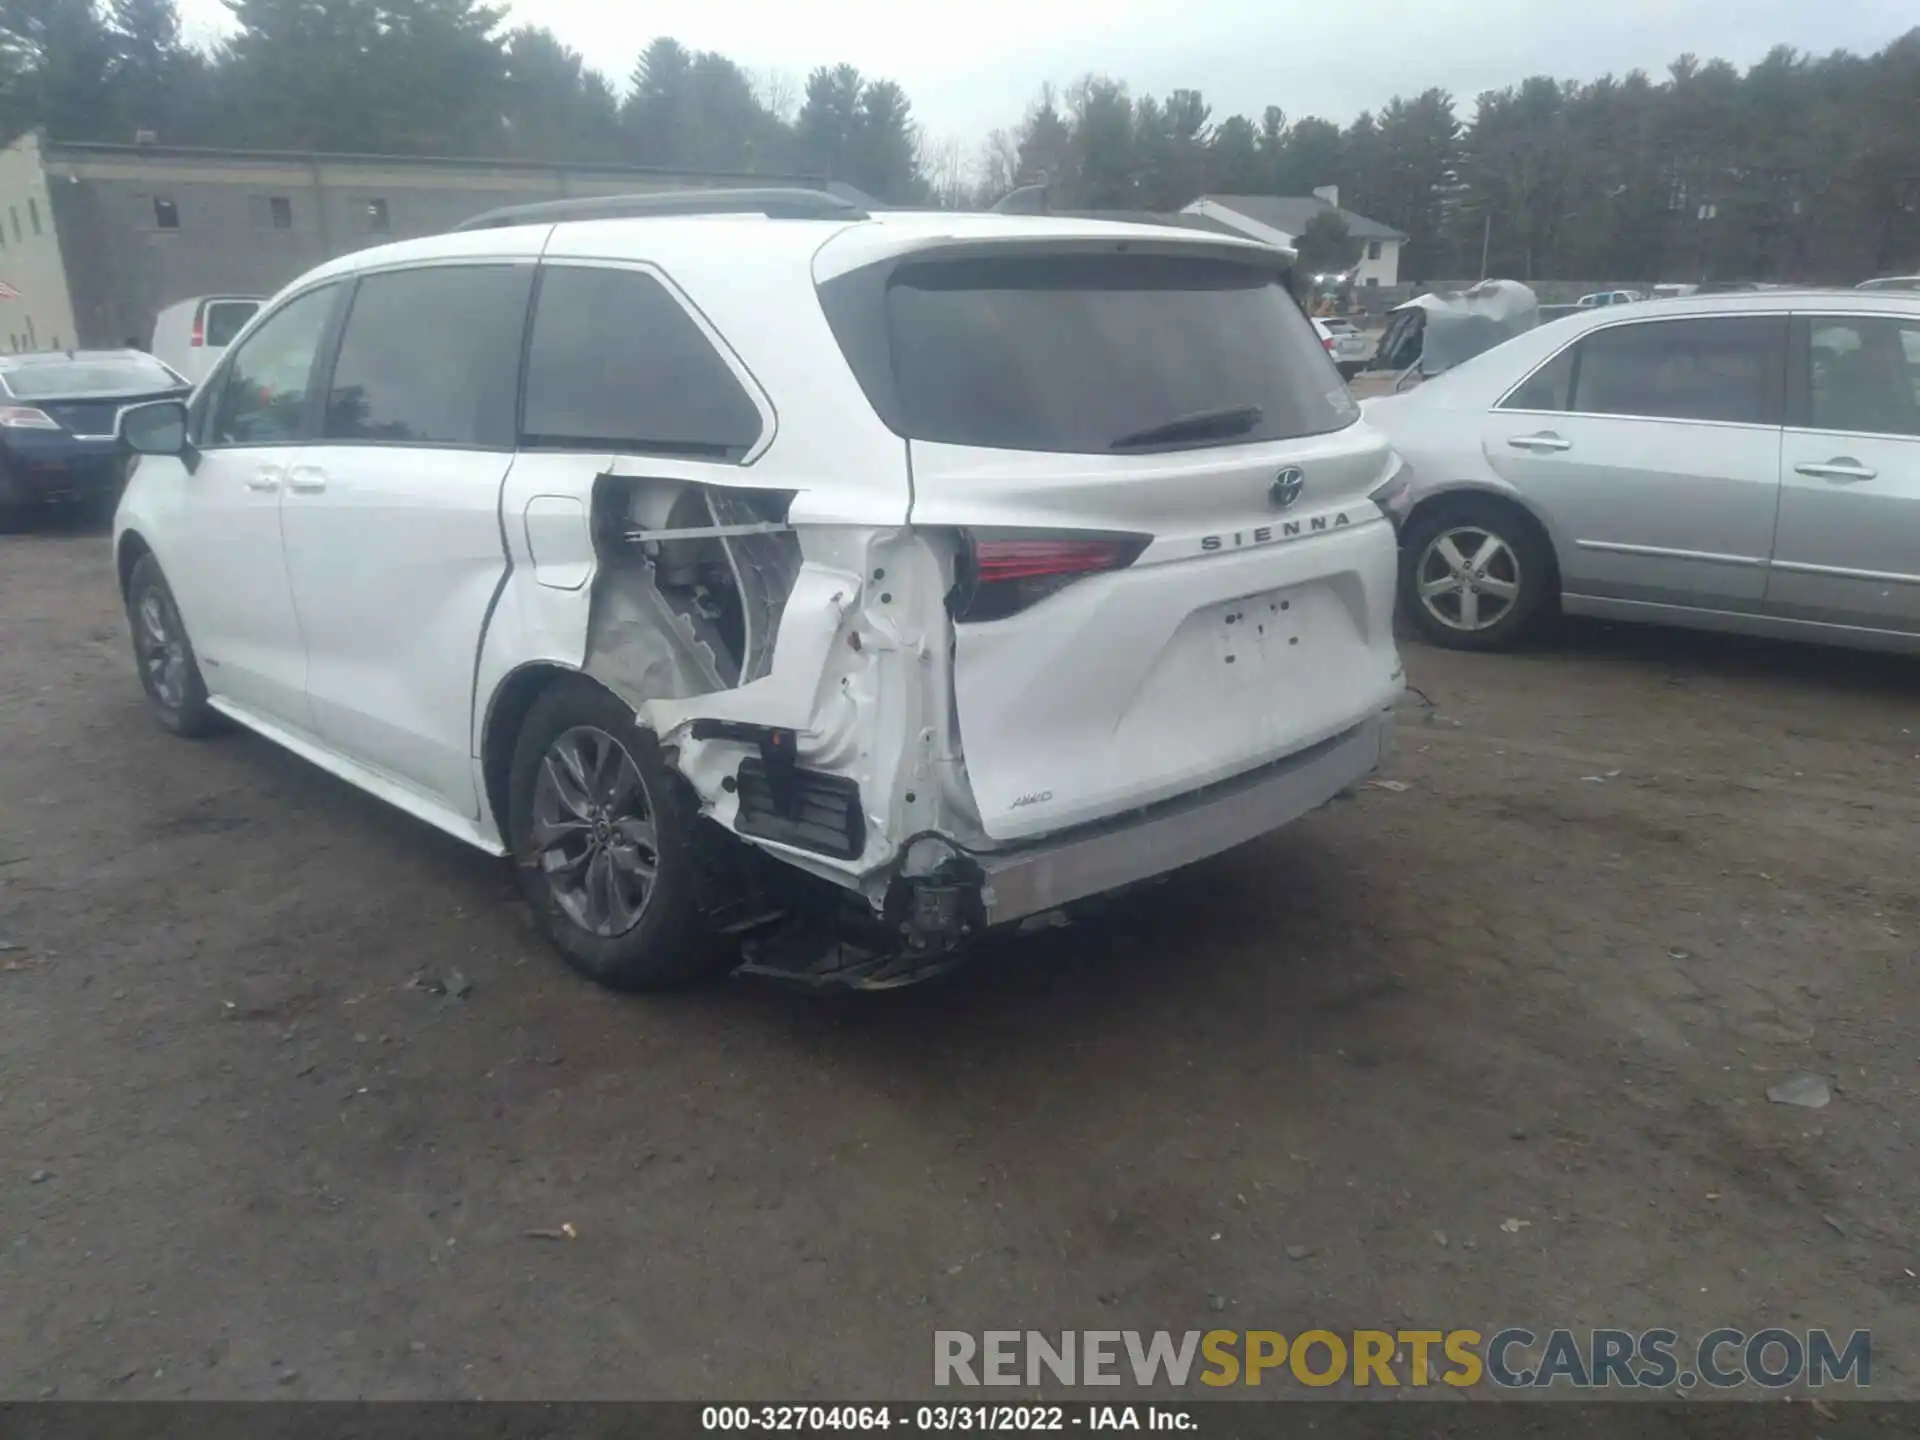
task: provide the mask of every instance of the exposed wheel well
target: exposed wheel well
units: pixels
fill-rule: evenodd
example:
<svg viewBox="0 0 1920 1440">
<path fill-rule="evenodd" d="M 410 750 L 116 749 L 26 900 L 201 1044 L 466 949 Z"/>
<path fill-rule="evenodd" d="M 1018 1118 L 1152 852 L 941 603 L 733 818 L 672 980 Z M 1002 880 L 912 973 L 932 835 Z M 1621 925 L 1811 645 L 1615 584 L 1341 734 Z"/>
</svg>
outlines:
<svg viewBox="0 0 1920 1440">
<path fill-rule="evenodd" d="M 1522 503 L 1498 491 L 1474 488 L 1448 491 L 1423 500 L 1414 507 L 1403 524 L 1403 534 L 1411 534 L 1418 525 L 1470 507 L 1494 508 L 1510 513 L 1537 541 L 1550 566 L 1548 603 L 1557 603 L 1561 588 L 1557 554 L 1551 536 L 1539 518 Z"/>
<path fill-rule="evenodd" d="M 151 553 L 151 549 L 137 532 L 129 531 L 121 538 L 117 551 L 116 560 L 118 584 L 124 602 L 127 596 L 133 570 L 141 558 Z"/>
<path fill-rule="evenodd" d="M 557 664 L 531 664 L 511 673 L 496 692 L 483 729 L 481 755 L 485 788 L 494 821 L 506 842 L 508 795 L 511 763 L 521 725 L 541 693 L 558 680 L 581 673 Z"/>
</svg>

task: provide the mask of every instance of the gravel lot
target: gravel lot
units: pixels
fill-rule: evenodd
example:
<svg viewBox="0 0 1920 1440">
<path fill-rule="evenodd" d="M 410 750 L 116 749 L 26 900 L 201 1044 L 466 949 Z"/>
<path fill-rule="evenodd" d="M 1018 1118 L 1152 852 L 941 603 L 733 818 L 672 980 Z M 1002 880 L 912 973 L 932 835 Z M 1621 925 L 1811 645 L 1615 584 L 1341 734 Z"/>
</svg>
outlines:
<svg viewBox="0 0 1920 1440">
<path fill-rule="evenodd" d="M 532 935 L 504 870 L 247 735 L 188 745 L 145 717 L 102 535 L 53 530 L 0 542 L 0 1397 L 884 1397 L 929 1390 L 933 1329 L 1607 1325 L 1872 1327 L 1876 1393 L 1915 1396 L 1916 1008 L 1911 989 L 1920 925 L 1920 665 L 1898 659 L 1570 624 L 1518 657 L 1465 657 L 1408 645 L 1411 696 L 1390 780 L 1278 836 L 1180 875 L 1102 923 L 1004 945 L 953 982 L 886 996 L 817 1000 L 738 982 L 664 999 L 617 999 L 573 978 Z M 1767 1087 L 1808 1070 L 1838 1082 L 1824 1110 L 1769 1104 Z"/>
</svg>

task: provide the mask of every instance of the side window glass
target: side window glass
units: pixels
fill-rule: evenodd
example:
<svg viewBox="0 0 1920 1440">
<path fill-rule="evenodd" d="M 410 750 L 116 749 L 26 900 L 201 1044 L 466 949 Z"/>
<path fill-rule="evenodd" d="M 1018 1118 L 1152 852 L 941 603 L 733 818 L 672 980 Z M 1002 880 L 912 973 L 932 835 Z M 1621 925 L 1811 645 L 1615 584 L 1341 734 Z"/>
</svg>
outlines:
<svg viewBox="0 0 1920 1440">
<path fill-rule="evenodd" d="M 736 459 L 752 448 L 762 429 L 761 415 L 731 369 L 680 303 L 654 277 L 634 271 L 554 265 L 543 268 L 529 348 L 523 440 L 529 446 L 606 449 Z"/>
<path fill-rule="evenodd" d="M 1575 347 L 1569 346 L 1531 375 L 1501 402 L 1502 409 L 1562 412 L 1567 409 L 1574 368 Z"/>
<path fill-rule="evenodd" d="M 204 442 L 211 445 L 252 445 L 284 443 L 303 438 L 314 361 L 332 311 L 338 288 L 330 285 L 299 296 L 266 320 L 231 356 Z"/>
<path fill-rule="evenodd" d="M 1581 341 L 1577 384 L 1571 408 L 1583 413 L 1765 424 L 1778 423 L 1774 352 L 1780 316 L 1756 316 L 1638 323 L 1604 329 Z"/>
<path fill-rule="evenodd" d="M 229 345 L 259 308 L 258 302 L 229 301 L 206 304 L 203 325 L 203 343 L 209 347 L 223 348 Z"/>
<path fill-rule="evenodd" d="M 1808 420 L 1811 428 L 1861 433 L 1920 436 L 1920 322 L 1864 317 L 1843 319 L 1817 317 L 1810 324 L 1807 372 L 1809 388 Z"/>
<path fill-rule="evenodd" d="M 504 448 L 512 447 L 519 358 L 533 271 L 531 265 L 460 265 L 375 274 L 360 279 L 352 301 L 327 396 L 323 433 L 326 440 Z"/>
</svg>

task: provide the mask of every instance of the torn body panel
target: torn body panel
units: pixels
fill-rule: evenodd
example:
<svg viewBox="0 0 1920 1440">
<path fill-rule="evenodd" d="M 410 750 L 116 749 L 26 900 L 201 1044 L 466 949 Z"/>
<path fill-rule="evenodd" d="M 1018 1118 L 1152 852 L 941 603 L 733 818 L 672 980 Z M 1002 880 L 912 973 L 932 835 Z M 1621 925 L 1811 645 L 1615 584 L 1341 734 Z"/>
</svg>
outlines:
<svg viewBox="0 0 1920 1440">
<path fill-rule="evenodd" d="M 951 585 L 951 558 L 925 537 L 895 528 L 815 527 L 800 536 L 802 561 L 786 600 L 767 675 L 721 694 L 658 698 L 640 706 L 640 717 L 677 751 L 678 763 L 717 822 L 804 870 L 860 893 L 876 908 L 884 902 L 889 870 L 906 838 L 930 830 L 961 837 L 961 843 L 980 837 L 951 792 L 965 784 L 950 721 L 950 630 L 943 601 Z M 762 741 L 771 734 L 790 738 L 793 768 L 810 776 L 828 777 L 857 786 L 859 845 L 841 853 L 773 838 L 746 813 L 756 797 L 740 771 L 750 758 L 766 766 Z"/>
<path fill-rule="evenodd" d="M 591 527 L 595 560 L 578 659 L 571 663 L 632 704 L 641 723 L 655 732 L 713 821 L 742 840 L 881 907 L 901 839 L 932 829 L 965 843 L 984 839 L 974 821 L 951 715 L 951 631 L 944 600 L 954 581 L 951 543 L 894 527 L 787 526 L 789 492 L 604 473 L 595 480 Z"/>
<path fill-rule="evenodd" d="M 627 700 L 687 782 L 714 828 L 826 885 L 763 875 L 765 893 L 779 896 L 786 925 L 749 945 L 749 965 L 788 976 L 832 972 L 836 984 L 904 983 L 952 962 L 964 937 L 984 925 L 979 872 L 956 846 L 984 840 L 972 812 L 952 718 L 951 627 L 945 601 L 954 579 L 953 540 L 892 527 L 784 526 L 777 493 L 604 477 L 596 488 L 594 529 L 600 558 L 582 668 Z M 902 873 L 908 840 L 939 836 L 940 854 Z"/>
</svg>

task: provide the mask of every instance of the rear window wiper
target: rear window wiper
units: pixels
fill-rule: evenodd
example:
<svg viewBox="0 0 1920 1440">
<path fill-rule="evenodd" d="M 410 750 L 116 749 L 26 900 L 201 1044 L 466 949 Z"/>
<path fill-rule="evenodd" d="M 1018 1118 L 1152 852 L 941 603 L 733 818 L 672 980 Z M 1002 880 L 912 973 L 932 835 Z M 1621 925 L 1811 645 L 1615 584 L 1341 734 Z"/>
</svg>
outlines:
<svg viewBox="0 0 1920 1440">
<path fill-rule="evenodd" d="M 1118 450 L 1212 438 L 1224 438 L 1247 433 L 1265 418 L 1264 410 L 1256 405 L 1247 404 L 1189 413 L 1155 425 L 1125 434 L 1110 442 L 1109 449 Z"/>
</svg>

